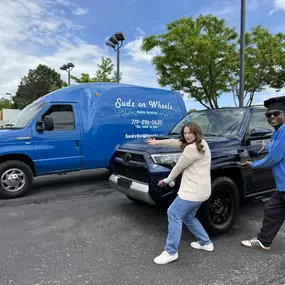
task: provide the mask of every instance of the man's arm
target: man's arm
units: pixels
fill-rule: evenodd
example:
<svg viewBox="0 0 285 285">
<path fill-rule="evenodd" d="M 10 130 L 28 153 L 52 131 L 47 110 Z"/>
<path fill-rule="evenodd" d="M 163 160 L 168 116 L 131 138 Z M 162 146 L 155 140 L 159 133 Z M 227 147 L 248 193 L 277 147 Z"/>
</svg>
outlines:
<svg viewBox="0 0 285 285">
<path fill-rule="evenodd" d="M 268 154 L 264 159 L 260 160 L 258 160 L 252 163 L 252 168 L 270 168 L 281 161 L 285 156 L 285 128 L 283 127 L 280 131 L 278 138 L 275 142 L 270 148 L 270 150 Z"/>
</svg>

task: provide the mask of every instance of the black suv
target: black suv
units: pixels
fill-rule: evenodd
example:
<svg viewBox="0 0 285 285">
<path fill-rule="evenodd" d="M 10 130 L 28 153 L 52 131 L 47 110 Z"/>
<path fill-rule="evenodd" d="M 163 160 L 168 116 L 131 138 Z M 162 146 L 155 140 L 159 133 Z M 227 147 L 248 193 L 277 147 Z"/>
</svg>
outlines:
<svg viewBox="0 0 285 285">
<path fill-rule="evenodd" d="M 266 155 L 266 151 L 259 153 L 263 141 L 268 142 L 273 131 L 272 127 L 268 124 L 264 114 L 266 110 L 259 106 L 243 108 L 227 108 L 199 111 L 187 115 L 170 130 L 168 135 L 164 137 L 156 137 L 156 139 L 179 138 L 181 129 L 186 122 L 194 121 L 200 125 L 212 152 L 212 195 L 207 201 L 203 203 L 198 213 L 199 218 L 210 234 L 220 234 L 226 232 L 235 222 L 239 209 L 240 201 L 245 198 L 262 195 L 274 191 L 275 185 L 271 169 L 254 169 L 241 167 L 241 162 L 249 159 L 253 161 L 257 159 L 261 159 Z M 169 173 L 181 154 L 181 150 L 164 147 L 157 147 L 147 144 L 145 139 L 127 142 L 121 145 L 111 159 L 110 165 L 111 175 L 109 179 L 112 186 L 135 202 L 143 202 L 153 205 L 169 205 L 176 197 L 179 187 L 181 176 L 177 180 L 174 187 L 161 187 L 157 186 L 158 181 L 168 176 Z"/>
</svg>

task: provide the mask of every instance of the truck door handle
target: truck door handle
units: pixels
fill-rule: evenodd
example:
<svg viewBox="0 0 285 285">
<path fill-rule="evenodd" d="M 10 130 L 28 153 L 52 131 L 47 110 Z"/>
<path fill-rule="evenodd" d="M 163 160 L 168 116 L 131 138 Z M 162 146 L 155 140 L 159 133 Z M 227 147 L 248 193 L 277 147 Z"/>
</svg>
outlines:
<svg viewBox="0 0 285 285">
<path fill-rule="evenodd" d="M 80 140 L 76 140 L 75 143 L 76 141 L 76 148 L 79 148 L 80 146 Z"/>
</svg>

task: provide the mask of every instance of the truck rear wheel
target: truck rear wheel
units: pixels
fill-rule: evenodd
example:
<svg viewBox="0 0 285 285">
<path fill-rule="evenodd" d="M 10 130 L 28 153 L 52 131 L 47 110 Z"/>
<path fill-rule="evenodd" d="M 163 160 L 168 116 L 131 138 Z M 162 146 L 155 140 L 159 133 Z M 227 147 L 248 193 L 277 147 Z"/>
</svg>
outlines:
<svg viewBox="0 0 285 285">
<path fill-rule="evenodd" d="M 218 235 L 227 232 L 231 228 L 235 221 L 237 217 L 239 210 L 240 198 L 238 189 L 234 181 L 227 177 L 220 177 L 215 179 L 212 183 L 212 192 L 211 196 L 207 201 L 203 203 L 200 209 L 199 208 L 198 216 L 201 222 L 204 226 L 208 233 L 214 235 Z"/>
<path fill-rule="evenodd" d="M 7 161 L 0 164 L 0 198 L 14 198 L 18 197 L 23 196 L 25 192 L 31 188 L 33 180 L 33 175 L 32 171 L 28 165 L 24 162 L 15 160 Z"/>
</svg>

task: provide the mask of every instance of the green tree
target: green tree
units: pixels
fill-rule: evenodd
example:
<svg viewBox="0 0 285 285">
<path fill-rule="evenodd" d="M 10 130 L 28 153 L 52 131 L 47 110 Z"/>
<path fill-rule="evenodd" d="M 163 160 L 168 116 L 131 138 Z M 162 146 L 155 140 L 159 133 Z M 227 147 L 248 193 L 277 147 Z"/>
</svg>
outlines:
<svg viewBox="0 0 285 285">
<path fill-rule="evenodd" d="M 195 20 L 191 17 L 187 18 L 182 18 L 167 25 L 167 33 L 160 35 L 153 35 L 144 39 L 142 46 L 142 51 L 149 51 L 159 47 L 161 54 L 154 57 L 153 62 L 156 68 L 159 84 L 163 86 L 170 86 L 185 93 L 195 99 L 206 108 L 219 108 L 218 100 L 221 94 L 233 94 L 236 105 L 239 94 L 239 83 L 240 51 L 239 38 L 235 28 L 228 27 L 225 20 L 209 15 L 199 15 Z M 273 88 L 278 91 L 285 87 L 285 35 L 281 33 L 273 34 L 267 29 L 259 26 L 252 28 L 246 35 L 245 60 L 245 80 L 244 97 L 245 105 L 251 105 L 255 94 L 269 87 Z"/>
<path fill-rule="evenodd" d="M 88 74 L 83 72 L 79 78 L 72 75 L 71 74 L 71 78 L 77 83 L 81 83 L 98 82 L 116 82 L 116 72 L 114 72 L 114 65 L 111 58 L 102 57 L 102 59 L 101 63 L 97 65 L 98 68 L 94 76 L 95 77 L 92 77 Z"/>
<path fill-rule="evenodd" d="M 52 89 L 56 87 L 60 88 L 63 86 L 63 82 L 60 77 L 59 73 L 45 65 L 40 64 L 36 69 L 30 69 L 27 76 L 25 76 L 22 78 L 14 99 L 14 107 L 21 109 L 35 100 L 49 93 Z"/>
<path fill-rule="evenodd" d="M 194 20 L 191 16 L 187 18 L 184 17 L 167 25 L 167 33 L 160 35 L 153 35 L 144 39 L 142 46 L 142 51 L 149 51 L 158 48 L 161 50 L 161 55 L 155 56 L 153 60 L 157 72 L 159 84 L 163 86 L 169 85 L 173 88 L 183 91 L 207 108 L 219 108 L 218 99 L 221 94 L 230 91 L 228 83 L 229 77 L 235 67 L 232 58 L 235 51 L 238 35 L 234 28 L 228 27 L 225 21 L 210 14 L 205 16 L 201 15 Z"/>
<path fill-rule="evenodd" d="M 3 98 L 1 98 L 0 101 L 0 111 L 3 109 L 11 109 L 13 104 L 12 103 L 10 100 Z"/>
<path fill-rule="evenodd" d="M 255 95 L 268 87 L 272 87 L 278 91 L 284 87 L 285 79 L 285 56 L 284 52 L 285 48 L 285 35 L 281 33 L 275 34 L 270 33 L 268 29 L 264 28 L 259 25 L 259 26 L 251 28 L 250 32 L 246 33 L 245 38 L 245 68 L 244 103 L 248 106 L 252 104 Z M 230 77 L 229 86 L 233 94 L 236 105 L 237 105 L 237 97 L 239 94 L 239 50 L 237 46 L 235 57 L 233 56 L 235 68 Z"/>
</svg>

